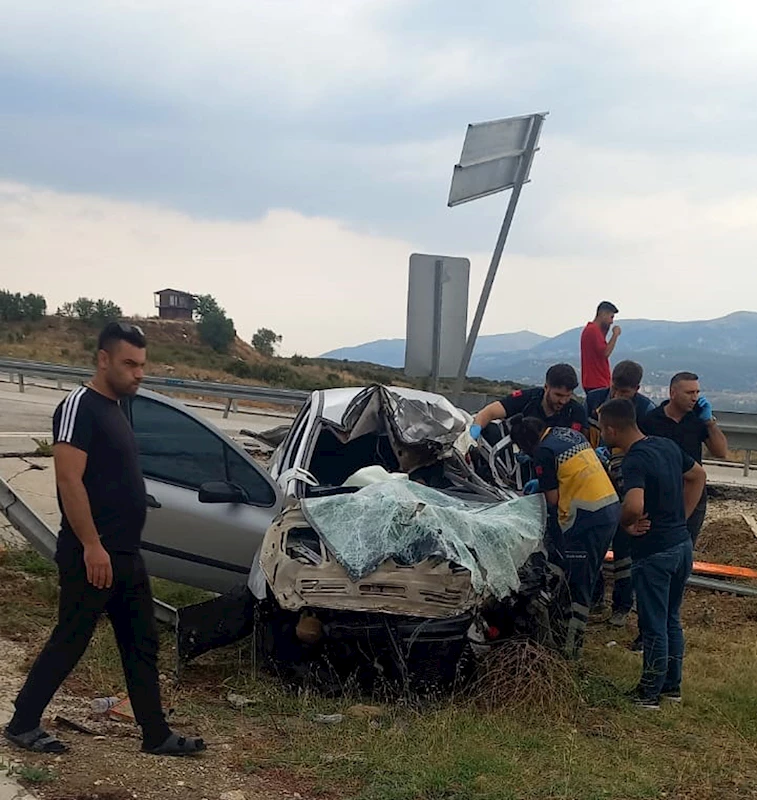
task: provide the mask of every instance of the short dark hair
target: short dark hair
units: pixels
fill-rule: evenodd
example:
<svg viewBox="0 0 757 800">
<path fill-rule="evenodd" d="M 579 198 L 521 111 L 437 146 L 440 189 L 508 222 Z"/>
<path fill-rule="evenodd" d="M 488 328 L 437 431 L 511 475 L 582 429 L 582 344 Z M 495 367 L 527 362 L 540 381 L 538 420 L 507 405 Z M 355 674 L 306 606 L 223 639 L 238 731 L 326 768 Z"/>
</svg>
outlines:
<svg viewBox="0 0 757 800">
<path fill-rule="evenodd" d="M 643 369 L 641 365 L 631 360 L 624 360 L 617 363 L 612 372 L 612 384 L 618 388 L 625 389 L 635 389 L 640 386 L 643 376 Z"/>
<path fill-rule="evenodd" d="M 562 363 L 553 365 L 547 370 L 545 382 L 549 387 L 556 388 L 564 388 L 573 391 L 578 385 L 578 378 L 575 370 L 570 364 Z"/>
<path fill-rule="evenodd" d="M 630 400 L 623 398 L 617 398 L 604 403 L 598 410 L 600 420 L 606 424 L 617 429 L 626 430 L 636 425 L 636 416 L 634 404 Z"/>
<path fill-rule="evenodd" d="M 146 338 L 142 329 L 138 326 L 129 323 L 119 322 L 111 322 L 106 325 L 99 334 L 97 346 L 99 350 L 103 350 L 110 351 L 115 343 L 119 341 L 124 341 L 138 348 L 146 348 Z"/>
<path fill-rule="evenodd" d="M 542 419 L 535 417 L 524 417 L 520 414 L 515 414 L 509 421 L 509 427 L 511 439 L 523 452 L 532 453 L 537 447 L 546 428 L 546 424 Z"/>
<path fill-rule="evenodd" d="M 612 313 L 613 315 L 619 313 L 618 308 L 614 304 L 606 300 L 599 303 L 598 307 L 596 312 L 597 316 L 602 313 Z"/>
<path fill-rule="evenodd" d="M 670 382 L 670 388 L 679 383 L 683 381 L 699 381 L 699 376 L 693 372 L 685 371 L 674 374 Z"/>
</svg>

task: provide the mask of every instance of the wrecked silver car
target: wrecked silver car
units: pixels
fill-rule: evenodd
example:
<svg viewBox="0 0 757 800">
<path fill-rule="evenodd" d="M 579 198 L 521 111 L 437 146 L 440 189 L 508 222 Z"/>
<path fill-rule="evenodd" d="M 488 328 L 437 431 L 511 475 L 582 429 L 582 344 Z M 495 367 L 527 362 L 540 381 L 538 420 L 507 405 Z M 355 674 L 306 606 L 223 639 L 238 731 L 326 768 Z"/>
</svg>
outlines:
<svg viewBox="0 0 757 800">
<path fill-rule="evenodd" d="M 182 661 L 253 633 L 255 648 L 266 664 L 294 684 L 313 683 L 326 692 L 340 692 L 351 679 L 370 690 L 380 685 L 420 691 L 449 686 L 473 668 L 476 652 L 513 635 L 527 635 L 557 646 L 567 605 L 561 571 L 549 563 L 545 546 L 546 513 L 542 496 L 525 497 L 483 481 L 468 464 L 468 416 L 437 395 L 376 386 L 357 392 L 334 413 L 336 404 L 309 408 L 298 420 L 272 459 L 271 473 L 288 495 L 288 504 L 268 529 L 253 564 L 248 584 L 208 602 L 179 610 L 179 656 Z"/>
</svg>

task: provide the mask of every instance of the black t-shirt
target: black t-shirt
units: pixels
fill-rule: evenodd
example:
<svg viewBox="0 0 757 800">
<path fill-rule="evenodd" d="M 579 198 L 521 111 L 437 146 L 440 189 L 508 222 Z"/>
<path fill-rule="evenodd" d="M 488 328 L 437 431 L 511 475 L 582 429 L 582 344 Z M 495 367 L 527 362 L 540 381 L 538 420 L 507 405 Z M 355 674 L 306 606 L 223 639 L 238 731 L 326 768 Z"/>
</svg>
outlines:
<svg viewBox="0 0 757 800">
<path fill-rule="evenodd" d="M 683 451 L 698 463 L 702 464 L 702 445 L 709 437 L 709 433 L 706 423 L 692 411 L 687 413 L 679 423 L 668 417 L 664 410 L 670 401 L 667 401 L 649 413 L 639 421 L 639 426 L 642 431 L 649 436 L 657 436 L 673 440 L 681 447 Z"/>
<path fill-rule="evenodd" d="M 132 430 L 118 403 L 89 388 L 81 387 L 72 392 L 56 409 L 53 418 L 54 443 L 66 443 L 88 454 L 83 481 L 90 503 L 93 519 L 103 545 L 111 553 L 135 553 L 139 550 L 141 534 L 146 515 L 146 490 L 139 462 L 136 441 Z M 82 546 L 67 520 L 59 492 L 58 501 L 62 516 L 61 531 L 58 538 L 58 554 L 81 552 Z"/>
<path fill-rule="evenodd" d="M 559 427 L 582 431 L 588 428 L 588 422 L 585 407 L 575 399 L 571 399 L 558 413 L 549 416 L 545 413 L 542 403 L 544 396 L 544 387 L 516 391 L 500 400 L 508 418 L 518 414 L 540 418 L 550 427 Z"/>
<path fill-rule="evenodd" d="M 629 537 L 632 557 L 641 558 L 667 549 L 686 540 L 690 536 L 686 524 L 683 490 L 683 475 L 694 467 L 695 461 L 670 439 L 651 436 L 636 442 L 628 451 L 622 461 L 623 487 L 626 493 L 635 488 L 644 489 L 644 510 L 652 524 L 650 529 L 645 535 Z"/>
</svg>

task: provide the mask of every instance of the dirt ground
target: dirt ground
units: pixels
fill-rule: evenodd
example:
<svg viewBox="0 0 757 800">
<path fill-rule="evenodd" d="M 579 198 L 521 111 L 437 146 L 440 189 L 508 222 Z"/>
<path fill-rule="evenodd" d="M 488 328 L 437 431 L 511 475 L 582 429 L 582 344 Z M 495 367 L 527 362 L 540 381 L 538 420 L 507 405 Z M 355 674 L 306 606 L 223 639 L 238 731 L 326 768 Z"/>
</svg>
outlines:
<svg viewBox="0 0 757 800">
<path fill-rule="evenodd" d="M 743 515 L 757 519 L 757 510 L 753 504 L 742 501 L 714 501 L 709 504 L 707 519 L 698 539 L 695 556 L 697 560 L 707 561 L 730 565 L 757 568 L 757 537 Z"/>
</svg>

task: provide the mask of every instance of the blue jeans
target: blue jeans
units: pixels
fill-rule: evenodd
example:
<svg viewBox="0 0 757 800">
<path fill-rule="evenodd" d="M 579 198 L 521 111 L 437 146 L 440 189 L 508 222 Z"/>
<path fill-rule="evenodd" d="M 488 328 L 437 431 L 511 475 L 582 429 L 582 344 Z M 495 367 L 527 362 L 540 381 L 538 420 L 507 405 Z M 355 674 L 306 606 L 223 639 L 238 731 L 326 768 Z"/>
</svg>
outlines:
<svg viewBox="0 0 757 800">
<path fill-rule="evenodd" d="M 686 583 L 692 568 L 692 542 L 688 539 L 663 551 L 635 560 L 632 566 L 633 587 L 636 593 L 639 623 L 643 641 L 643 671 L 638 687 L 640 695 L 656 700 L 662 692 L 680 691 L 684 651 L 684 638 L 680 620 L 680 610 Z"/>
</svg>

